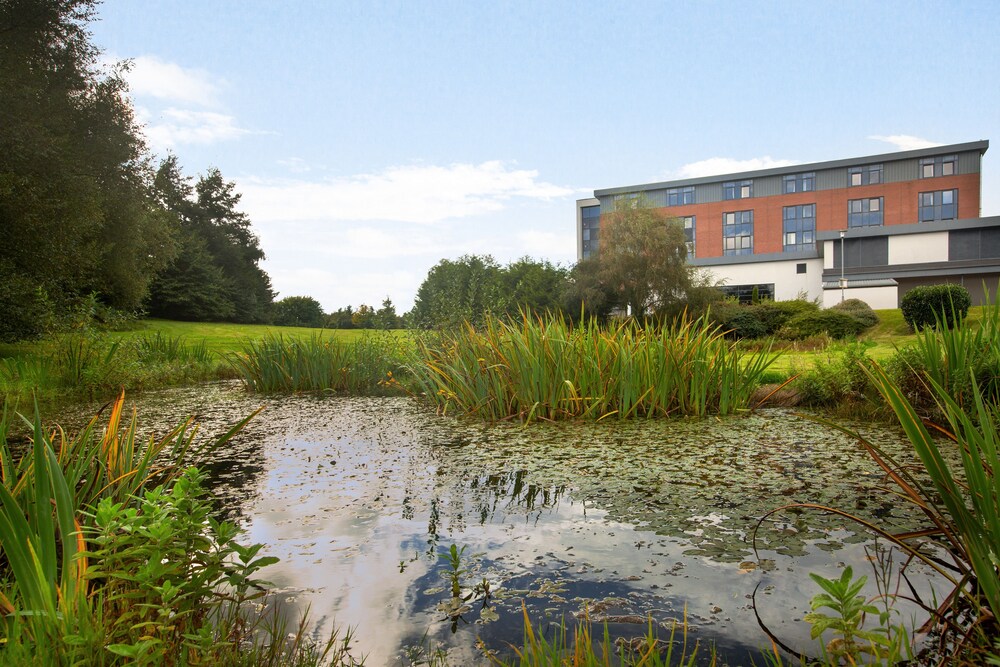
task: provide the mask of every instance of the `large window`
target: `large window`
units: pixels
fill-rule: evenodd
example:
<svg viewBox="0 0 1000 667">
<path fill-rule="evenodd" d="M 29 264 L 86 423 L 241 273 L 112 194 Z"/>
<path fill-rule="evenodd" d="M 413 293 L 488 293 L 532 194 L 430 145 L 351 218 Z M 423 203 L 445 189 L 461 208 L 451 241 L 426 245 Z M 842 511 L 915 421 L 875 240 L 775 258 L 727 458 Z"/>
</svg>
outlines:
<svg viewBox="0 0 1000 667">
<path fill-rule="evenodd" d="M 723 185 L 724 200 L 729 200 L 744 199 L 752 197 L 752 180 L 725 182 Z"/>
<path fill-rule="evenodd" d="M 948 156 L 942 156 L 920 159 L 920 172 L 921 178 L 927 178 L 953 175 L 957 173 L 957 156 L 952 155 Z"/>
<path fill-rule="evenodd" d="M 783 207 L 783 248 L 785 252 L 795 252 L 815 249 L 815 231 L 816 227 L 815 214 L 815 204 Z"/>
<path fill-rule="evenodd" d="M 753 302 L 755 298 L 758 300 L 774 300 L 774 283 L 767 284 L 725 285 L 718 288 L 722 293 L 729 297 L 737 299 L 740 303 L 749 304 Z"/>
<path fill-rule="evenodd" d="M 857 186 L 883 183 L 883 167 L 880 163 L 876 165 L 870 165 L 849 168 L 849 186 Z"/>
<path fill-rule="evenodd" d="M 599 237 L 600 211 L 600 205 L 595 206 L 581 207 L 583 246 L 583 258 L 586 259 L 597 253 Z"/>
<path fill-rule="evenodd" d="M 858 227 L 879 226 L 883 225 L 883 198 L 881 197 L 863 199 L 849 200 L 849 211 L 848 226 L 852 228 Z"/>
<path fill-rule="evenodd" d="M 686 238 L 687 256 L 690 259 L 695 257 L 696 247 L 695 248 L 696 236 L 696 216 L 685 216 L 681 218 L 683 225 Z"/>
<path fill-rule="evenodd" d="M 949 220 L 957 218 L 958 208 L 957 210 L 958 190 L 948 190 L 920 193 L 918 201 L 919 205 L 919 221 Z"/>
<path fill-rule="evenodd" d="M 788 194 L 799 192 L 809 192 L 815 190 L 815 172 L 789 175 L 783 176 L 783 193 Z"/>
<path fill-rule="evenodd" d="M 723 214 L 723 247 L 724 255 L 740 255 L 753 254 L 753 209 L 744 211 L 728 212 Z"/>
<path fill-rule="evenodd" d="M 667 191 L 667 206 L 673 206 L 686 205 L 695 203 L 694 186 L 679 188 L 672 188 Z"/>
</svg>

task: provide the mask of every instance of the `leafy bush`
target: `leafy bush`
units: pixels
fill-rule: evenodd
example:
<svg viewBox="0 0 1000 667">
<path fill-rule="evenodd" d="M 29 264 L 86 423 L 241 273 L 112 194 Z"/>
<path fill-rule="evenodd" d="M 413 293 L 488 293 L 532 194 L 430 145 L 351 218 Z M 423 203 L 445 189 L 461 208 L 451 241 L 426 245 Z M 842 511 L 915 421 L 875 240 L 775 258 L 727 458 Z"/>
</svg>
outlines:
<svg viewBox="0 0 1000 667">
<path fill-rule="evenodd" d="M 785 338 L 795 340 L 803 339 L 825 333 L 835 339 L 842 339 L 858 335 L 865 328 L 859 320 L 844 312 L 828 309 L 811 312 L 804 312 L 790 319 L 780 331 L 779 336 Z"/>
<path fill-rule="evenodd" d="M 942 285 L 919 286 L 908 291 L 901 300 L 901 308 L 904 319 L 913 331 L 918 331 L 926 327 L 936 328 L 939 319 L 950 329 L 958 322 L 965 319 L 971 303 L 969 292 L 963 286 L 952 284 L 940 284 Z"/>
<path fill-rule="evenodd" d="M 864 369 L 871 366 L 872 362 L 867 356 L 867 349 L 873 344 L 860 342 L 852 342 L 828 353 L 825 357 L 816 356 L 813 369 L 801 374 L 795 383 L 795 387 L 801 394 L 804 403 L 811 405 L 830 405 L 858 404 L 873 395 L 872 385 Z"/>
<path fill-rule="evenodd" d="M 829 309 L 832 310 L 845 313 L 853 317 L 863 324 L 864 328 L 867 329 L 872 327 L 879 323 L 878 315 L 874 311 L 867 303 L 859 299 L 852 298 L 835 305 Z"/>
<path fill-rule="evenodd" d="M 802 299 L 784 301 L 762 301 L 747 308 L 754 313 L 762 323 L 766 331 L 765 335 L 770 336 L 776 334 L 789 320 L 798 315 L 806 313 L 816 312 L 820 309 L 815 303 Z"/>
</svg>

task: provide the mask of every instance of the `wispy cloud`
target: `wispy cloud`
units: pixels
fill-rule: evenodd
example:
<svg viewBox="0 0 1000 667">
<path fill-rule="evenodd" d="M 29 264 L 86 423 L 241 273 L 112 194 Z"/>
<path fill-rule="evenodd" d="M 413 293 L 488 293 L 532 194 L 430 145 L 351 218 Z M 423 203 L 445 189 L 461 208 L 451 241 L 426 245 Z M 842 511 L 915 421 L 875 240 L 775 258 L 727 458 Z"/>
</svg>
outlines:
<svg viewBox="0 0 1000 667">
<path fill-rule="evenodd" d="M 788 166 L 796 163 L 796 161 L 784 159 L 775 159 L 768 156 L 741 160 L 732 158 L 720 157 L 715 157 L 683 165 L 676 171 L 671 173 L 668 177 L 678 179 L 710 176 Z"/>
<path fill-rule="evenodd" d="M 164 109 L 157 117 L 147 107 L 137 107 L 138 118 L 144 123 L 144 132 L 151 146 L 156 150 L 165 150 L 184 144 L 207 144 L 236 139 L 249 134 L 259 134 L 238 126 L 233 116 L 210 111 L 199 111 L 171 108 Z"/>
<path fill-rule="evenodd" d="M 131 67 L 126 76 L 131 91 L 138 97 L 151 97 L 175 104 L 193 104 L 205 107 L 214 107 L 218 105 L 218 95 L 225 82 L 202 69 L 185 68 L 175 63 L 167 62 L 153 56 L 140 56 L 133 59 Z"/>
<path fill-rule="evenodd" d="M 869 139 L 892 144 L 900 151 L 913 150 L 938 146 L 942 144 L 910 135 L 870 135 Z"/>
<path fill-rule="evenodd" d="M 134 104 L 138 118 L 143 125 L 143 131 L 151 147 L 156 151 L 174 149 L 181 145 L 206 144 L 235 140 L 247 135 L 260 133 L 241 127 L 235 117 L 224 112 L 222 97 L 228 85 L 225 80 L 199 68 L 186 68 L 151 55 L 144 55 L 130 59 L 130 65 L 124 73 Z M 105 65 L 110 66 L 117 60 L 116 56 L 108 56 Z"/>
<path fill-rule="evenodd" d="M 335 179 L 315 180 L 288 179 L 276 180 L 249 179 L 238 182 L 244 204 L 256 220 L 312 220 L 391 221 L 417 223 L 432 223 L 450 219 L 457 219 L 502 210 L 508 200 L 515 198 L 545 200 L 568 196 L 576 192 L 571 188 L 559 186 L 540 180 L 537 170 L 517 169 L 502 161 L 489 161 L 478 164 L 455 163 L 447 166 L 427 165 L 392 166 L 380 172 Z"/>
</svg>

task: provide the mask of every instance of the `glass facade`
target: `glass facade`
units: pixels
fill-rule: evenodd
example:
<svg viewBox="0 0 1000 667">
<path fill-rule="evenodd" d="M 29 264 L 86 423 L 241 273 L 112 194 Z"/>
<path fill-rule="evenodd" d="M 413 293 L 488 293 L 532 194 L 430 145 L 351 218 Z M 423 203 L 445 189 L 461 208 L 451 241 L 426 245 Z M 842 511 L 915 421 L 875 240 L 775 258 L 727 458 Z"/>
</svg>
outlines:
<svg viewBox="0 0 1000 667">
<path fill-rule="evenodd" d="M 583 246 L 583 258 L 586 259 L 596 254 L 598 249 L 599 238 L 600 212 L 601 208 L 600 205 L 581 207 Z"/>
<path fill-rule="evenodd" d="M 687 256 L 689 258 L 694 258 L 696 255 L 696 216 L 685 216 L 681 218 L 683 225 L 686 238 Z"/>
<path fill-rule="evenodd" d="M 863 199 L 849 200 L 849 205 L 848 226 L 851 228 L 875 226 L 879 226 L 883 225 L 883 198 L 881 197 Z"/>
<path fill-rule="evenodd" d="M 958 189 L 946 190 L 920 193 L 918 197 L 919 218 L 920 222 L 939 220 L 949 220 L 957 218 L 957 211 Z"/>
<path fill-rule="evenodd" d="M 759 300 L 774 300 L 774 283 L 768 284 L 727 285 L 717 288 L 728 297 L 735 298 L 742 304 L 748 304 L 752 303 L 755 297 Z"/>
<path fill-rule="evenodd" d="M 723 213 L 723 254 L 728 256 L 753 254 L 753 210 L 729 212 Z"/>
<path fill-rule="evenodd" d="M 957 174 L 957 155 L 950 155 L 927 158 L 920 159 L 920 178 L 928 178 L 953 175 Z"/>
<path fill-rule="evenodd" d="M 815 249 L 815 241 L 816 221 L 815 216 L 816 208 L 815 204 L 783 207 L 783 251 L 788 252 L 795 252 Z"/>
<path fill-rule="evenodd" d="M 788 194 L 799 192 L 809 192 L 815 190 L 815 173 L 813 172 L 799 174 L 787 175 L 783 177 L 783 193 Z"/>
<path fill-rule="evenodd" d="M 741 181 L 724 182 L 723 189 L 724 200 L 733 200 L 749 198 L 753 196 L 752 187 L 752 180 L 745 180 Z"/>
<path fill-rule="evenodd" d="M 667 206 L 675 206 L 686 205 L 695 203 L 695 197 L 694 186 L 679 188 L 672 188 L 667 191 Z"/>
<path fill-rule="evenodd" d="M 875 184 L 883 183 L 883 165 L 880 164 L 849 168 L 849 186 L 857 186 Z"/>
</svg>

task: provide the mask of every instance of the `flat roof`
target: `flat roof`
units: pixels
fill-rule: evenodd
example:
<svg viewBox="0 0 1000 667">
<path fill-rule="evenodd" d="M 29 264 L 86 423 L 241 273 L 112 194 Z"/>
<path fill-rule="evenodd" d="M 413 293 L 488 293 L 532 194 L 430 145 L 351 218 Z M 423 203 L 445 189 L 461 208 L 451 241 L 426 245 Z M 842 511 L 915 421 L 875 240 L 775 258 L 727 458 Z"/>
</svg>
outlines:
<svg viewBox="0 0 1000 667">
<path fill-rule="evenodd" d="M 801 173 L 805 171 L 815 171 L 863 165 L 872 163 L 885 162 L 927 157 L 950 153 L 977 151 L 982 155 L 986 152 L 989 146 L 988 139 L 972 142 L 946 145 L 920 149 L 828 161 L 801 164 L 758 170 L 636 185 L 594 190 L 595 197 L 712 183 L 721 181 L 738 180 L 760 177 Z"/>
</svg>

